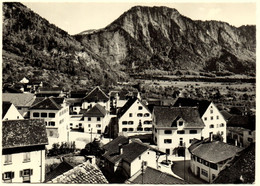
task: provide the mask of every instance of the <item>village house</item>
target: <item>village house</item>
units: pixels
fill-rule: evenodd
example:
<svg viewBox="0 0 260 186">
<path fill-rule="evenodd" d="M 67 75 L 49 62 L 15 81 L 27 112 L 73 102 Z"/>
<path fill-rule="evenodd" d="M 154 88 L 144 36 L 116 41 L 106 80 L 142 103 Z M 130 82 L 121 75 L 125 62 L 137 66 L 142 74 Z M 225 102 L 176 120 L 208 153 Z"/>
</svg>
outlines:
<svg viewBox="0 0 260 186">
<path fill-rule="evenodd" d="M 105 153 L 102 155 L 105 160 L 104 165 L 104 169 L 111 174 L 115 175 L 114 174 L 119 172 L 121 176 L 125 178 L 125 180 L 131 177 L 139 171 L 140 171 L 143 165 L 151 167 L 157 169 L 158 167 L 158 159 L 160 155 L 164 153 L 148 145 L 143 144 L 140 140 L 134 139 L 130 139 L 126 137 L 122 136 L 118 136 L 117 138 L 103 146 Z"/>
<path fill-rule="evenodd" d="M 17 109 L 12 103 L 8 102 L 4 102 L 6 101 L 2 102 L 2 121 L 9 120 L 15 120 L 24 119 L 22 115 L 21 115 Z"/>
<path fill-rule="evenodd" d="M 202 131 L 205 125 L 201 119 L 197 107 L 177 107 L 155 106 L 153 112 L 153 138 L 154 142 L 158 147 L 162 151 L 169 155 L 173 155 L 175 158 L 180 157 L 182 160 L 184 156 L 186 159 L 190 159 L 190 155 L 187 149 L 190 145 L 194 139 L 201 139 L 202 135 Z"/>
<path fill-rule="evenodd" d="M 23 183 L 40 183 L 44 181 L 45 175 L 45 147 L 48 143 L 48 140 L 46 132 L 46 128 L 43 120 L 10 120 L 2 122 L 2 163 L 1 167 L 2 173 L 2 182 Z"/>
<path fill-rule="evenodd" d="M 36 98 L 34 94 L 28 93 L 3 93 L 2 96 L 2 101 L 7 101 L 12 103 L 17 109 L 24 118 L 29 118 L 29 114 L 28 113 L 29 109 L 35 100 Z"/>
<path fill-rule="evenodd" d="M 64 98 L 57 98 L 52 97 L 48 98 L 38 98 L 35 102 L 30 108 L 30 118 L 33 119 L 44 119 L 46 127 L 48 139 L 49 139 L 49 145 L 46 147 L 50 148 L 51 147 L 53 143 L 59 143 L 63 142 L 68 141 L 68 137 L 69 133 L 68 129 L 69 115 L 69 106 L 66 102 Z"/>
<path fill-rule="evenodd" d="M 82 109 L 89 109 L 91 108 L 98 103 L 100 105 L 104 107 L 109 113 L 110 111 L 110 101 L 108 96 L 103 92 L 99 86 L 98 86 L 95 88 L 82 99 Z"/>
<path fill-rule="evenodd" d="M 194 141 L 190 147 L 188 148 L 191 155 L 190 168 L 192 173 L 196 175 L 202 179 L 210 183 L 218 176 L 219 172 L 229 166 L 232 161 L 243 149 L 236 146 L 230 145 L 226 143 L 219 141 L 212 140 L 212 137 L 210 136 L 211 137 L 204 140 L 198 140 Z"/>
<path fill-rule="evenodd" d="M 91 108 L 84 113 L 82 118 L 81 120 L 83 123 L 84 132 L 86 133 L 97 134 L 99 136 L 104 133 L 107 126 L 109 122 L 109 114 L 105 108 L 99 104 L 95 104 L 94 107 Z"/>
<path fill-rule="evenodd" d="M 136 97 L 129 99 L 123 107 L 119 109 L 117 116 L 118 116 L 118 123 L 119 133 L 124 133 L 130 136 L 132 135 L 141 134 L 151 134 L 152 132 L 152 118 L 151 113 L 147 107 L 141 100 Z"/>
<path fill-rule="evenodd" d="M 217 135 L 221 135 L 223 139 L 224 142 L 226 142 L 226 121 L 219 110 L 218 109 L 213 102 L 205 100 L 197 100 L 189 98 L 178 98 L 174 104 L 174 107 L 197 107 L 201 118 L 204 122 L 205 126 L 202 131 L 202 135 L 204 138 L 208 138 L 212 133 L 215 137 Z"/>
</svg>

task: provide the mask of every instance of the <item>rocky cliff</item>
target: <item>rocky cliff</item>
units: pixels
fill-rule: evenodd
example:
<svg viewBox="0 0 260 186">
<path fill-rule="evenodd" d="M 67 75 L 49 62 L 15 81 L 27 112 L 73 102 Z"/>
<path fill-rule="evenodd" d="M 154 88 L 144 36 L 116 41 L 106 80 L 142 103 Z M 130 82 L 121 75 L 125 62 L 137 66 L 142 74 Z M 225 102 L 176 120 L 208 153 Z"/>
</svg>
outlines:
<svg viewBox="0 0 260 186">
<path fill-rule="evenodd" d="M 198 71 L 226 71 L 236 73 L 255 73 L 255 54 L 256 32 L 255 26 L 244 26 L 237 28 L 224 22 L 212 21 L 194 21 L 180 14 L 177 10 L 166 7 L 146 7 L 136 6 L 127 11 L 116 20 L 105 28 L 89 33 L 75 35 L 75 38 L 90 50 L 100 55 L 105 61 L 111 65 L 121 64 L 131 69 L 136 68 L 140 71 L 148 68 L 153 69 L 160 69 L 170 71 L 177 69 L 194 69 Z"/>
</svg>

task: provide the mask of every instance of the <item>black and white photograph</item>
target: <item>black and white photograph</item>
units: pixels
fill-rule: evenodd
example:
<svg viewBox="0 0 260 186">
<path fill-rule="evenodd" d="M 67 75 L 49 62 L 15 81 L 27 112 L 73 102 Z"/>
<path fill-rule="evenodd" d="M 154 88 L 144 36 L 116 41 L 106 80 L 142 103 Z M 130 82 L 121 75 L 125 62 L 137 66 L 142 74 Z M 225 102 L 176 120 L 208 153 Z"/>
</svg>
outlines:
<svg viewBox="0 0 260 186">
<path fill-rule="evenodd" d="M 1 184 L 125 184 L 257 184 L 256 171 L 256 91 L 257 73 L 256 66 L 257 11 L 259 7 L 257 1 L 203 1 L 195 0 L 185 1 L 175 0 L 161 1 L 157 0 L 123 1 L 109 0 L 55 1 L 1 1 L 2 10 L 1 39 L 2 106 L 1 143 L 2 151 L 0 168 L 2 176 Z"/>
</svg>

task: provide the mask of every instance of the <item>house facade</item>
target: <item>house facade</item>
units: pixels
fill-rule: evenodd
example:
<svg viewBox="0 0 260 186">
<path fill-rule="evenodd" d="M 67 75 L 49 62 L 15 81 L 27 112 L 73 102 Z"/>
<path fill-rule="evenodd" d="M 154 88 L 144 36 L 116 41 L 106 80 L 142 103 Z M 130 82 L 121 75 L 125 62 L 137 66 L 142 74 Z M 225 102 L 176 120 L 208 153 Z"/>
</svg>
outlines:
<svg viewBox="0 0 260 186">
<path fill-rule="evenodd" d="M 205 126 L 199 115 L 198 111 L 196 107 L 175 107 L 155 106 L 153 112 L 153 138 L 154 142 L 158 147 L 162 151 L 169 155 L 175 156 L 175 158 L 179 157 L 183 159 L 183 157 L 190 159 L 190 155 L 187 149 L 190 145 L 194 139 L 201 139 L 202 135 L 202 131 Z"/>
<path fill-rule="evenodd" d="M 100 105 L 104 107 L 109 113 L 110 109 L 110 101 L 108 96 L 102 91 L 100 87 L 96 86 L 98 87 L 95 88 L 82 99 L 82 109 L 89 109 L 93 107 L 98 103 Z"/>
<path fill-rule="evenodd" d="M 129 99 L 126 103 L 118 112 L 118 119 L 119 133 L 127 133 L 127 135 L 146 134 L 151 134 L 152 132 L 152 117 L 151 113 L 144 103 L 139 99 L 136 97 Z"/>
<path fill-rule="evenodd" d="M 105 132 L 105 130 L 109 122 L 109 116 L 107 111 L 104 107 L 99 104 L 96 104 L 95 106 L 91 108 L 83 114 L 82 121 L 83 119 L 83 124 L 84 132 L 87 133 L 96 134 L 100 135 Z"/>
<path fill-rule="evenodd" d="M 209 139 L 205 140 L 198 140 L 193 143 L 189 148 L 189 151 L 191 155 L 190 168 L 192 173 L 204 180 L 210 183 L 215 179 L 216 179 L 220 171 L 226 168 L 229 164 L 243 149 L 220 141 L 215 141 L 210 137 Z"/>
<path fill-rule="evenodd" d="M 3 131 L 2 140 L 2 164 L 1 168 L 2 172 L 2 182 L 15 183 L 39 183 L 44 182 L 45 176 L 45 147 L 48 143 L 48 140 L 46 132 L 45 125 L 43 120 L 10 120 L 2 122 L 2 133 Z"/>
<path fill-rule="evenodd" d="M 207 138 L 211 135 L 209 134 L 217 135 L 221 135 L 223 139 L 224 142 L 226 142 L 226 135 L 227 135 L 226 131 L 226 127 L 227 127 L 225 118 L 223 117 L 221 113 L 218 109 L 213 102 L 205 100 L 197 100 L 189 98 L 178 98 L 174 104 L 174 107 L 197 107 L 201 118 L 205 125 L 205 126 L 202 131 L 202 137 Z"/>
<path fill-rule="evenodd" d="M 12 103 L 8 102 L 2 102 L 2 121 L 9 120 L 15 120 L 24 119 L 23 117 L 17 109 Z"/>
<path fill-rule="evenodd" d="M 238 127 L 227 127 L 227 133 L 228 138 L 234 140 L 234 143 L 239 146 L 243 147 L 247 147 L 248 146 L 252 143 L 255 143 L 256 134 L 255 130 L 251 130 L 246 128 Z"/>
<path fill-rule="evenodd" d="M 30 118 L 33 119 L 44 119 L 45 124 L 46 126 L 47 134 L 49 141 L 49 145 L 46 147 L 51 148 L 52 144 L 55 143 L 67 142 L 68 141 L 69 123 L 70 118 L 69 115 L 69 106 L 66 102 L 64 98 L 56 98 L 50 97 L 52 98 L 44 98 L 40 101 L 34 104 L 30 109 Z"/>
</svg>

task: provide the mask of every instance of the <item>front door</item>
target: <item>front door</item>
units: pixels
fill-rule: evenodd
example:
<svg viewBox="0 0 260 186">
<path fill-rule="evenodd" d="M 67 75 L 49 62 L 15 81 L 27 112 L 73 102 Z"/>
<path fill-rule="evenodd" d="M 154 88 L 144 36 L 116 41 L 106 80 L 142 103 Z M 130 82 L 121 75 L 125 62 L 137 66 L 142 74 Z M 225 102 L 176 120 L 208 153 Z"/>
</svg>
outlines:
<svg viewBox="0 0 260 186">
<path fill-rule="evenodd" d="M 197 167 L 197 176 L 200 177 L 200 167 Z"/>
</svg>

